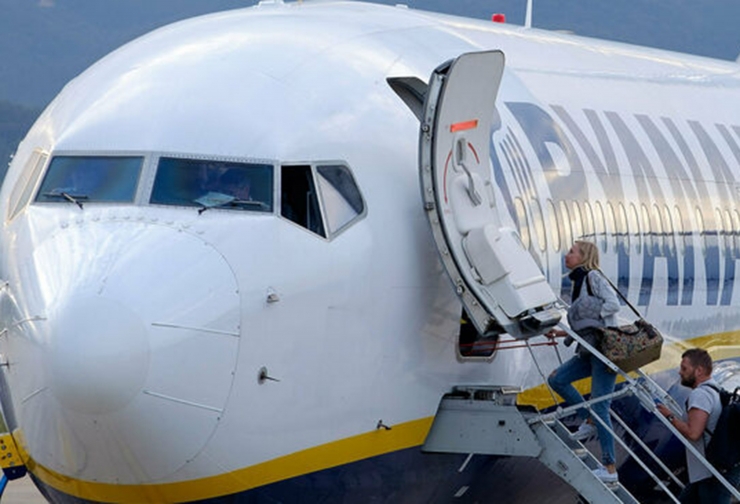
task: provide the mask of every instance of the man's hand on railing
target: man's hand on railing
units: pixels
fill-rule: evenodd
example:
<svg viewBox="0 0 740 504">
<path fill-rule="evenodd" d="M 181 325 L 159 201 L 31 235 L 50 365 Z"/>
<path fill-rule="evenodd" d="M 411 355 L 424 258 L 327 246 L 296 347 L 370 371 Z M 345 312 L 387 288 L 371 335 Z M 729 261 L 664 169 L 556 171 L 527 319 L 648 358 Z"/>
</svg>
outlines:
<svg viewBox="0 0 740 504">
<path fill-rule="evenodd" d="M 672 416 L 672 412 L 663 404 L 662 403 L 658 403 L 657 402 L 656 407 L 661 414 L 666 417 Z"/>
</svg>

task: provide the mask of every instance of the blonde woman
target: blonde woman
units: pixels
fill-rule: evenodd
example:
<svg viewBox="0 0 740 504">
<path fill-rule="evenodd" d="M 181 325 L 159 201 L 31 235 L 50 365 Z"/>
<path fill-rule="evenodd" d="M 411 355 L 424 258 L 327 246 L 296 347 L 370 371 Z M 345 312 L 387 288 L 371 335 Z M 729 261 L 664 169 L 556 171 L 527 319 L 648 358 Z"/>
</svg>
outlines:
<svg viewBox="0 0 740 504">
<path fill-rule="evenodd" d="M 619 301 L 616 294 L 606 279 L 599 271 L 599 253 L 596 245 L 587 241 L 576 241 L 565 257 L 565 266 L 571 270 L 569 276 L 572 282 L 571 306 L 568 312 L 568 323 L 572 330 L 593 346 L 597 346 L 600 333 L 597 328 L 617 325 L 616 315 L 620 308 Z M 554 371 L 548 379 L 548 383 L 565 401 L 568 406 L 584 402 L 584 398 L 571 383 L 591 375 L 592 379 L 591 399 L 610 394 L 614 391 L 616 376 L 605 364 L 579 344 L 574 356 Z M 593 422 L 586 409 L 579 409 L 578 413 L 584 421 L 573 437 L 577 439 L 585 440 L 597 432 L 601 446 L 603 466 L 594 470 L 594 474 L 603 481 L 609 483 L 618 481 L 615 462 L 615 448 L 609 411 L 610 401 L 601 401 L 592 406 L 593 412 L 609 427 L 609 431 L 599 422 Z M 565 335 L 565 331 L 553 330 L 548 335 Z M 565 345 L 572 344 L 572 338 L 568 337 Z"/>
</svg>

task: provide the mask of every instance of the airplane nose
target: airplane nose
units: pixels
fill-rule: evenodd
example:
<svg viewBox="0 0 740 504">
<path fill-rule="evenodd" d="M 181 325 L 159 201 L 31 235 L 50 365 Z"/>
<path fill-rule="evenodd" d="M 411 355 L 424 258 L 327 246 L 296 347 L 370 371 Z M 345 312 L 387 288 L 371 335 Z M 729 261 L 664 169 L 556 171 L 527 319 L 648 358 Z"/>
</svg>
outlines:
<svg viewBox="0 0 740 504">
<path fill-rule="evenodd" d="M 236 278 L 224 255 L 198 233 L 172 224 L 97 214 L 86 208 L 86 213 L 34 245 L 32 255 L 18 265 L 17 279 L 10 284 L 18 318 L 28 321 L 10 326 L 3 351 L 14 364 L 7 369 L 17 419 L 27 450 L 35 462 L 59 474 L 89 481 L 135 484 L 165 478 L 194 460 L 214 433 L 224 413 L 234 377 L 240 338 L 240 300 Z"/>
<path fill-rule="evenodd" d="M 148 334 L 142 318 L 125 304 L 101 297 L 84 296 L 67 300 L 57 317 L 52 318 L 54 337 L 48 353 L 50 368 L 50 389 L 61 405 L 70 410 L 90 414 L 100 414 L 112 412 L 125 406 L 144 388 L 150 363 L 150 352 Z"/>
</svg>

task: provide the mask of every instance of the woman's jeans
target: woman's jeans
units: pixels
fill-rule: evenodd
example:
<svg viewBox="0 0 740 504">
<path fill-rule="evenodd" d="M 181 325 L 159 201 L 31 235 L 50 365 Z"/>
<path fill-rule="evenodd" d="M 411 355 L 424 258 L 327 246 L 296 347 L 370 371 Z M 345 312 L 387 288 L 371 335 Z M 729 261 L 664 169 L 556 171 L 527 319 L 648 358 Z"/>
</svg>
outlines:
<svg viewBox="0 0 740 504">
<path fill-rule="evenodd" d="M 547 380 L 550 385 L 565 401 L 568 406 L 584 402 L 584 399 L 572 384 L 575 381 L 591 376 L 592 380 L 591 400 L 614 392 L 616 376 L 602 361 L 588 353 L 582 355 L 576 355 L 556 369 Z M 613 435 L 599 422 L 594 420 L 601 446 L 602 454 L 602 464 L 607 465 L 615 463 L 615 448 Z M 611 400 L 597 402 L 592 405 L 593 412 L 612 430 L 612 425 L 609 412 Z M 590 415 L 585 408 L 578 410 L 578 414 L 585 420 Z"/>
</svg>

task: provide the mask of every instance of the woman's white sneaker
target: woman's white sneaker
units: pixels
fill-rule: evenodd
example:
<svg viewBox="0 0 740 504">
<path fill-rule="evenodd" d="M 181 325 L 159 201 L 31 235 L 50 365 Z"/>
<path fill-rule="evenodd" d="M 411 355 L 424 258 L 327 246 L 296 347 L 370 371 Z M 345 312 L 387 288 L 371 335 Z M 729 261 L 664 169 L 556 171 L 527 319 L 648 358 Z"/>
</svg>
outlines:
<svg viewBox="0 0 740 504">
<path fill-rule="evenodd" d="M 573 433 L 571 437 L 576 440 L 583 441 L 588 439 L 596 435 L 597 431 L 596 427 L 591 423 L 587 422 L 583 422 L 579 427 L 576 432 Z"/>
<path fill-rule="evenodd" d="M 592 471 L 595 476 L 599 478 L 602 482 L 607 483 L 614 483 L 618 482 L 618 474 L 615 472 L 610 474 L 605 467 L 602 466 L 597 468 Z"/>
</svg>

